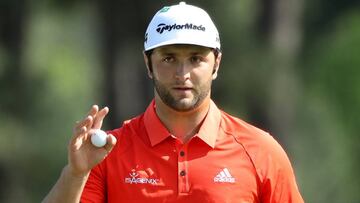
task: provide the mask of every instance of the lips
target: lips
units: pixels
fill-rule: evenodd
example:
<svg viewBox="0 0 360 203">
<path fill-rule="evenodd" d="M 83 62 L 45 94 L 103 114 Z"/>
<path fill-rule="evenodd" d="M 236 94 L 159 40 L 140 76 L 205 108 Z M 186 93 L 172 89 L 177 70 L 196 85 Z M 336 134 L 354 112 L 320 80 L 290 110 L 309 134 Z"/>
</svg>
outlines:
<svg viewBox="0 0 360 203">
<path fill-rule="evenodd" d="M 177 92 L 182 93 L 188 93 L 192 91 L 194 89 L 190 87 L 179 86 L 177 87 L 172 88 Z"/>
<path fill-rule="evenodd" d="M 173 89 L 180 90 L 191 90 L 193 88 L 189 88 L 183 87 L 182 88 L 178 87 L 179 88 L 175 88 Z"/>
<path fill-rule="evenodd" d="M 194 88 L 190 87 L 182 86 L 177 86 L 179 87 L 175 87 L 172 89 L 185 91 L 187 90 L 191 90 Z"/>
</svg>

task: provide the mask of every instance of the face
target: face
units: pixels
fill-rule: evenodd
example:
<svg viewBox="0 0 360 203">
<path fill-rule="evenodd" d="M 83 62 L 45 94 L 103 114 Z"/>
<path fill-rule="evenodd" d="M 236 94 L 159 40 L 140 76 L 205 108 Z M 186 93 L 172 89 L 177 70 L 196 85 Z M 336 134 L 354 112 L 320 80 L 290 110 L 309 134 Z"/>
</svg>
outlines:
<svg viewBox="0 0 360 203">
<path fill-rule="evenodd" d="M 169 45 L 156 48 L 151 55 L 152 71 L 149 70 L 149 75 L 153 80 L 155 91 L 155 97 L 157 97 L 169 107 L 177 111 L 184 112 L 190 111 L 196 108 L 203 103 L 205 99 L 210 99 L 210 96 L 212 80 L 216 78 L 219 65 L 221 58 L 221 54 L 216 59 L 212 49 L 200 46 L 188 45 Z"/>
</svg>

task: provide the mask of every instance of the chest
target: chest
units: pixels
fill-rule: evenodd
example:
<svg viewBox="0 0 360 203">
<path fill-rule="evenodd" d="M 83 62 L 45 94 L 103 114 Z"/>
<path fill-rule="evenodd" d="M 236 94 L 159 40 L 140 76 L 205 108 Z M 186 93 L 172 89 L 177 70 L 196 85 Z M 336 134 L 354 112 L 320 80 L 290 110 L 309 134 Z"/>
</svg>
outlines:
<svg viewBox="0 0 360 203">
<path fill-rule="evenodd" d="M 181 144 L 173 139 L 169 139 L 156 146 L 151 147 L 140 142 L 133 142 L 129 140 L 132 144 L 122 153 L 117 155 L 113 154 L 109 161 L 111 161 L 111 166 L 107 167 L 107 190 L 109 203 L 112 200 L 117 201 L 119 196 L 123 200 L 134 202 L 257 202 L 258 188 L 258 180 L 253 165 L 246 152 L 240 145 L 230 139 L 220 141 L 213 149 L 200 140 L 195 139 L 187 144 Z"/>
</svg>

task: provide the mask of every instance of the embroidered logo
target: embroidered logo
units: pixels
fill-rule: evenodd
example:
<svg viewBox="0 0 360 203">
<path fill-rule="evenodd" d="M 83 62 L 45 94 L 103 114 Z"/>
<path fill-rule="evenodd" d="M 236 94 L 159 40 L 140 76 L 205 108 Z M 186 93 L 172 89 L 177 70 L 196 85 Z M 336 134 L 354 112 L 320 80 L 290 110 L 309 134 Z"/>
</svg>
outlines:
<svg viewBox="0 0 360 203">
<path fill-rule="evenodd" d="M 125 179 L 125 183 L 130 184 L 148 184 L 157 185 L 159 183 L 159 179 L 153 178 L 144 177 L 140 176 L 140 174 L 134 169 L 133 168 L 129 174 L 130 177 L 126 177 Z"/>
<path fill-rule="evenodd" d="M 165 31 L 167 31 L 169 32 L 173 30 L 184 30 L 182 29 L 189 30 L 196 30 L 205 32 L 206 28 L 202 25 L 195 25 L 191 23 L 179 24 L 181 25 L 175 24 L 177 23 L 170 25 L 172 24 L 159 23 L 156 29 L 157 32 L 161 34 Z"/>
<path fill-rule="evenodd" d="M 235 182 L 235 178 L 231 176 L 231 175 L 228 169 L 226 168 L 225 168 L 221 170 L 220 173 L 217 174 L 214 178 L 214 182 L 225 183 L 225 182 L 229 183 L 233 183 Z"/>
</svg>

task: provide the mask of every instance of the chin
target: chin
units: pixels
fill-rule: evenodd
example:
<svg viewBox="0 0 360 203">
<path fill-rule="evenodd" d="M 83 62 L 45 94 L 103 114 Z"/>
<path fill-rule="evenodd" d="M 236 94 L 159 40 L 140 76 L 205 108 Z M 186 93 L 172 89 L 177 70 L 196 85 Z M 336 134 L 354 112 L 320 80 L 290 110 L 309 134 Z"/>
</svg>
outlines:
<svg viewBox="0 0 360 203">
<path fill-rule="evenodd" d="M 197 102 L 192 99 L 181 99 L 181 100 L 174 103 L 170 106 L 172 108 L 177 111 L 184 112 L 192 111 L 194 109 L 199 106 Z"/>
</svg>

